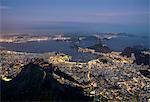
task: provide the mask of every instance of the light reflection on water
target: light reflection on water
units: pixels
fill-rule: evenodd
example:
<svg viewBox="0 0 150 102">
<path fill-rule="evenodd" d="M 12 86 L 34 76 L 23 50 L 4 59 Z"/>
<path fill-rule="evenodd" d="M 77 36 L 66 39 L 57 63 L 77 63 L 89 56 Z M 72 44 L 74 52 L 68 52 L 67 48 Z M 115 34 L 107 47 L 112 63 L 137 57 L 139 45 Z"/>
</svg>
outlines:
<svg viewBox="0 0 150 102">
<path fill-rule="evenodd" d="M 73 59 L 71 60 L 76 61 L 87 61 L 92 59 L 97 58 L 97 56 L 92 54 L 84 53 L 79 52 L 73 48 L 72 47 L 74 43 L 70 42 L 60 41 L 39 41 L 41 42 L 36 42 L 18 43 L 0 43 L 0 47 L 1 46 L 9 50 L 19 51 L 26 52 L 44 53 L 45 52 L 60 52 L 66 54 L 71 55 Z M 149 38 L 135 37 L 131 37 L 123 36 L 125 37 L 111 38 L 113 39 L 103 41 L 103 44 L 107 45 L 109 48 L 115 51 L 121 51 L 126 47 L 128 46 L 141 45 L 147 48 L 150 48 Z M 79 46 L 84 47 L 92 46 L 93 45 L 97 43 L 97 41 L 92 39 L 87 39 L 89 40 L 86 40 L 79 42 Z"/>
<path fill-rule="evenodd" d="M 78 51 L 71 47 L 73 45 L 69 42 L 57 41 L 42 41 L 38 42 L 34 42 L 20 43 L 1 43 L 0 45 L 4 47 L 9 50 L 17 51 L 26 52 L 44 53 L 45 52 L 59 52 L 70 55 L 72 56 L 72 60 L 75 61 L 86 61 L 96 58 L 96 56 L 91 54 L 78 52 Z"/>
</svg>

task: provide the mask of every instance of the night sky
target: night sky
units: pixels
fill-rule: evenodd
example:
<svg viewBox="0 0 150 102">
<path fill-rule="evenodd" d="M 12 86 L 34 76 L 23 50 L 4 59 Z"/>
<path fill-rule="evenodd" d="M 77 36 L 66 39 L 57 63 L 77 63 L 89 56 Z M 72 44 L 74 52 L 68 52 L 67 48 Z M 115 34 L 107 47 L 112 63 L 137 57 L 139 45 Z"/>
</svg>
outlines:
<svg viewBox="0 0 150 102">
<path fill-rule="evenodd" d="M 0 0 L 1 20 L 0 18 L 1 26 L 1 32 L 16 32 L 21 31 L 23 32 L 28 31 L 32 32 L 33 31 L 38 31 L 40 28 L 46 31 L 48 31 L 47 29 L 51 30 L 54 28 L 56 30 L 64 26 L 65 29 L 71 25 L 72 29 L 76 30 L 79 28 L 83 27 L 84 30 L 90 24 L 97 24 L 93 26 L 97 28 L 101 26 L 104 30 L 101 31 L 125 31 L 130 32 L 148 33 L 148 26 L 149 22 L 148 22 L 150 10 L 149 12 L 149 0 Z M 60 26 L 55 26 L 57 25 L 62 25 Z M 82 27 L 77 27 L 77 26 L 81 26 Z M 51 26 L 54 25 L 54 27 Z M 115 29 L 112 28 L 115 27 Z"/>
</svg>

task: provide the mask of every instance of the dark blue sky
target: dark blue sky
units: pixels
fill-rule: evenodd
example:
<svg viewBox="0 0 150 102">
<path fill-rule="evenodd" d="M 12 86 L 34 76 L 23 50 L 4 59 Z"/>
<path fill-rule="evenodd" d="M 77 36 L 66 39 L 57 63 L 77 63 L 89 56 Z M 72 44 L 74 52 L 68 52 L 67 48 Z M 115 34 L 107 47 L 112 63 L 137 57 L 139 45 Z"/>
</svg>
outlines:
<svg viewBox="0 0 150 102">
<path fill-rule="evenodd" d="M 55 30 L 59 24 L 63 26 L 62 23 L 65 25 L 67 24 L 66 28 L 68 26 L 71 24 L 71 27 L 74 28 L 78 29 L 77 26 L 79 25 L 83 27 L 84 27 L 92 23 L 92 24 L 97 23 L 103 28 L 109 31 L 110 31 L 111 27 L 111 26 L 116 28 L 112 30 L 113 31 L 124 31 L 129 29 L 130 27 L 130 31 L 142 33 L 148 33 L 148 29 L 149 9 L 149 0 L 0 0 L 1 4 L 0 3 L 1 17 L 1 31 L 4 32 L 16 32 L 22 30 L 22 32 L 25 31 L 36 31 L 36 29 L 41 27 L 41 29 L 45 27 L 45 29 L 51 29 L 52 31 L 52 25 L 56 26 Z M 98 27 L 96 25 L 92 27 Z M 121 30 L 120 29 L 122 26 Z M 47 31 L 49 30 L 44 30 Z"/>
</svg>

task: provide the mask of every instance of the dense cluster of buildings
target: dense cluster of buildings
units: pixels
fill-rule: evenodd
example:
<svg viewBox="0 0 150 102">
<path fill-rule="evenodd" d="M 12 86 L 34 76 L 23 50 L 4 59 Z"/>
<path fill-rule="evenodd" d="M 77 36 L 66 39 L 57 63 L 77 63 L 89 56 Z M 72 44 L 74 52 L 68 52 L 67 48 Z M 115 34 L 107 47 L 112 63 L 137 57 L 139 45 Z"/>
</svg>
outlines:
<svg viewBox="0 0 150 102">
<path fill-rule="evenodd" d="M 92 60 L 86 63 L 73 62 L 63 61 L 59 61 L 61 62 L 54 64 L 62 71 L 70 75 L 75 79 L 87 90 L 86 88 L 88 88 L 89 94 L 94 96 L 101 95 L 109 100 L 114 101 L 131 101 L 129 100 L 138 101 L 145 101 L 150 100 L 150 84 L 149 86 L 150 81 L 149 77 L 147 77 L 143 76 L 140 72 L 140 70 L 145 70 L 149 71 L 150 70 L 149 66 L 140 65 L 136 65 L 133 61 L 134 59 L 130 57 L 131 58 L 124 57 L 120 55 L 120 52 L 113 52 L 111 53 L 101 53 L 102 57 L 98 58 L 99 59 Z"/>
<path fill-rule="evenodd" d="M 146 77 L 140 73 L 140 70 L 143 70 L 150 71 L 150 67 L 148 66 L 140 65 L 136 65 L 134 62 L 133 64 L 134 58 L 129 57 L 129 58 L 121 56 L 120 52 L 102 53 L 92 52 L 95 54 L 102 56 L 97 59 L 94 59 L 88 62 L 80 63 L 82 62 L 72 62 L 70 61 L 71 57 L 67 55 L 63 54 L 50 53 L 38 54 L 34 53 L 16 52 L 4 50 L 1 50 L 0 55 L 1 53 L 1 64 L 0 68 L 2 69 L 1 72 L 1 78 L 3 78 L 3 80 L 7 81 L 12 80 L 7 77 L 11 76 L 15 77 L 20 71 L 23 65 L 27 64 L 35 58 L 41 58 L 48 62 L 49 63 L 51 63 L 58 68 L 63 72 L 72 77 L 77 81 L 78 81 L 78 84 L 76 83 L 71 82 L 65 79 L 59 78 L 57 79 L 63 83 L 64 83 L 76 85 L 81 87 L 85 89 L 85 94 L 87 94 L 91 96 L 99 96 L 99 95 L 104 97 L 111 101 L 129 101 L 133 100 L 134 102 L 137 101 L 145 102 L 149 100 L 150 100 L 150 81 L 149 77 Z"/>
<path fill-rule="evenodd" d="M 12 78 L 16 76 L 21 70 L 21 67 L 29 63 L 35 59 L 38 58 L 45 59 L 43 60 L 48 61 L 48 58 L 51 56 L 53 56 L 57 54 L 53 52 L 47 53 L 41 53 L 43 54 L 35 53 L 19 52 L 5 50 L 1 50 L 0 53 L 1 58 L 0 63 L 1 63 L 0 65 L 1 73 L 0 71 L 1 77 L 8 77 Z"/>
<path fill-rule="evenodd" d="M 30 36 L 28 35 L 24 36 L 20 36 L 16 35 L 18 36 L 8 37 L 10 36 L 4 37 L 0 37 L 0 42 L 16 43 L 22 43 L 34 41 L 42 41 L 53 40 L 57 40 L 64 41 L 72 39 L 70 37 L 66 37 L 60 34 L 61 35 L 54 35 L 56 36 L 53 35 L 49 36 L 51 35 L 47 36 Z"/>
</svg>

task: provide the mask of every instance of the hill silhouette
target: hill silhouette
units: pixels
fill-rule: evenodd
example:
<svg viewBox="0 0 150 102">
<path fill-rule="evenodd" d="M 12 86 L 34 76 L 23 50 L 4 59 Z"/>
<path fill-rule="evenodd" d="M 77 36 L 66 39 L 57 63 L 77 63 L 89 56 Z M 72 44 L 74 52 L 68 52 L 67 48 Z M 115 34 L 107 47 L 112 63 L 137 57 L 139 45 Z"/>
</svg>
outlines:
<svg viewBox="0 0 150 102">
<path fill-rule="evenodd" d="M 87 48 L 92 49 L 93 49 L 98 52 L 106 53 L 110 53 L 111 51 L 111 49 L 109 47 L 105 46 L 104 47 L 101 43 L 97 43 L 99 44 L 96 44 Z"/>
<path fill-rule="evenodd" d="M 143 48 L 140 46 L 135 46 L 133 47 L 126 47 L 122 53 L 121 54 L 121 55 L 129 57 L 131 57 L 131 54 L 134 53 L 135 57 L 135 61 L 134 62 L 138 65 L 142 65 L 140 64 L 146 65 L 150 65 L 150 55 L 149 54 L 145 54 L 141 52 L 144 51 L 146 51 L 150 49 Z"/>
<path fill-rule="evenodd" d="M 30 63 L 27 65 L 25 65 L 21 72 L 13 79 L 11 81 L 7 82 L 1 80 L 1 100 L 4 101 L 89 101 L 92 99 L 89 97 L 84 95 L 83 91 L 84 90 L 78 87 L 74 87 L 66 84 L 62 84 L 55 79 L 52 74 L 54 70 L 46 70 L 41 67 L 37 64 Z M 59 71 L 59 73 L 57 74 L 64 75 L 66 74 L 62 73 Z M 50 66 L 49 69 L 53 69 L 53 66 Z M 73 78 L 68 78 L 70 79 L 74 81 Z M 62 77 L 64 76 L 60 76 Z"/>
</svg>

